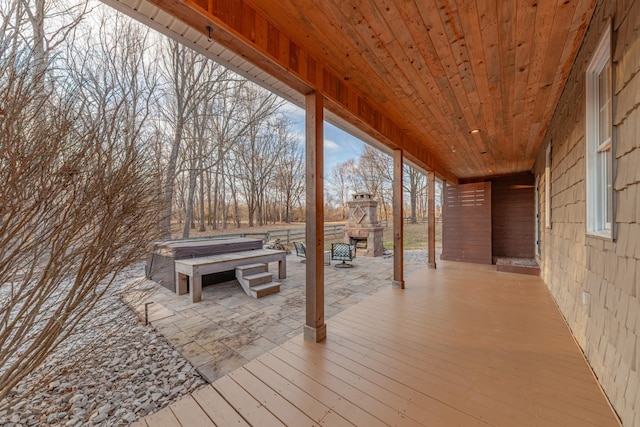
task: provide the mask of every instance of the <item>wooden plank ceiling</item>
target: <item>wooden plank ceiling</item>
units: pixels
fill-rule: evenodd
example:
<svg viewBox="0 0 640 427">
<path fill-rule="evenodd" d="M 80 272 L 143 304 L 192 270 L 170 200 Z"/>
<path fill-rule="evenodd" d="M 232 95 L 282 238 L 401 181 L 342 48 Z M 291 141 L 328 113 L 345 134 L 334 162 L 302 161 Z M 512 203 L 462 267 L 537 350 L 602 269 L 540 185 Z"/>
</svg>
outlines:
<svg viewBox="0 0 640 427">
<path fill-rule="evenodd" d="M 321 90 L 329 100 L 327 110 L 392 148 L 404 148 L 408 159 L 450 180 L 515 173 L 530 170 L 552 116 L 595 6 L 595 0 L 521 0 L 515 1 L 451 0 L 147 0 L 186 23 L 199 33 L 208 35 L 207 26 L 211 26 L 213 39 L 298 91 Z"/>
</svg>

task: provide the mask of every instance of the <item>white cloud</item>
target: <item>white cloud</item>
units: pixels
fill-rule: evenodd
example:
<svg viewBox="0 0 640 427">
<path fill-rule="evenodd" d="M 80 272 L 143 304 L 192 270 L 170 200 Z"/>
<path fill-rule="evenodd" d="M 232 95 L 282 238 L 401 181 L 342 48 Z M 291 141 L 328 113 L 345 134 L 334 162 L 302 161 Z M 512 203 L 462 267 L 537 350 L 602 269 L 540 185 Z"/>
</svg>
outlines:
<svg viewBox="0 0 640 427">
<path fill-rule="evenodd" d="M 290 102 L 286 101 L 281 108 L 283 112 L 299 116 L 304 116 L 305 113 L 303 109 Z"/>
<path fill-rule="evenodd" d="M 305 114 L 304 110 L 300 108 L 289 102 L 285 102 L 280 111 L 282 112 L 296 125 L 304 126 L 305 120 Z"/>
<path fill-rule="evenodd" d="M 331 140 L 325 139 L 324 142 L 324 148 L 328 150 L 340 150 L 343 148 L 335 142 Z"/>
</svg>

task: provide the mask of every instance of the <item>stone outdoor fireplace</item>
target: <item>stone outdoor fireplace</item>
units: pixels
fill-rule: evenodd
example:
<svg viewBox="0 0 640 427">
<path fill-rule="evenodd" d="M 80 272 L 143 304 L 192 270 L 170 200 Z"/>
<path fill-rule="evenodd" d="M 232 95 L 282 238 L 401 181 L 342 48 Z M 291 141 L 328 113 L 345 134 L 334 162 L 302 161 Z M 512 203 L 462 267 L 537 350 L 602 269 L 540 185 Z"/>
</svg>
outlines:
<svg viewBox="0 0 640 427">
<path fill-rule="evenodd" d="M 349 208 L 348 223 L 344 230 L 345 234 L 345 242 L 349 243 L 356 246 L 358 255 L 370 256 L 374 257 L 383 255 L 383 227 L 377 222 L 377 201 L 373 199 L 371 194 L 363 193 L 358 193 L 353 195 L 353 200 L 347 202 Z"/>
</svg>

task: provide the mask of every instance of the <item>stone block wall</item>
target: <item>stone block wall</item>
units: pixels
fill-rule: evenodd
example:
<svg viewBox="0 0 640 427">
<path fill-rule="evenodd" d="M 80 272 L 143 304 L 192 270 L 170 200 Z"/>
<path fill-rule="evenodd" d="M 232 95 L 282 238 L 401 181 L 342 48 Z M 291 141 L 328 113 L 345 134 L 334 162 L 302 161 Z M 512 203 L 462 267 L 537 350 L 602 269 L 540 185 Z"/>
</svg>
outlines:
<svg viewBox="0 0 640 427">
<path fill-rule="evenodd" d="M 626 426 L 640 426 L 640 0 L 599 0 L 579 53 L 538 155 L 534 172 L 540 179 L 541 274 L 612 404 Z M 610 19 L 613 24 L 614 127 L 614 207 L 616 238 L 612 241 L 586 236 L 585 117 L 585 71 L 601 35 Z M 550 143 L 552 147 L 551 178 L 551 228 L 545 228 L 544 189 L 545 150 Z"/>
</svg>

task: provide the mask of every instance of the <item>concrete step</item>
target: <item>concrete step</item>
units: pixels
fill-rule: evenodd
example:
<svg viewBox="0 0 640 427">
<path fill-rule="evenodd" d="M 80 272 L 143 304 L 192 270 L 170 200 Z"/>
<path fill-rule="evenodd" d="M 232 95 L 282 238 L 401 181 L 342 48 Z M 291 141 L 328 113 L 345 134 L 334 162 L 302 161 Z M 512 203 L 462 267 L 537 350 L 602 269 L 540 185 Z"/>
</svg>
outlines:
<svg viewBox="0 0 640 427">
<path fill-rule="evenodd" d="M 538 276 L 540 275 L 540 268 L 538 264 L 534 259 L 512 258 L 498 258 L 496 261 L 496 267 L 497 271 L 504 272 L 509 272 L 513 273 L 533 275 Z"/>
<path fill-rule="evenodd" d="M 268 272 L 264 272 L 260 273 L 247 275 L 244 275 L 243 278 L 251 288 L 267 283 L 272 282 L 273 278 L 273 274 Z"/>
<path fill-rule="evenodd" d="M 276 283 L 272 282 L 273 278 L 273 274 L 268 272 L 268 264 L 260 263 L 255 263 L 236 267 L 235 274 L 238 281 L 247 295 L 256 298 L 260 298 L 280 291 L 280 283 Z"/>
<path fill-rule="evenodd" d="M 246 276 L 269 271 L 268 270 L 268 265 L 263 263 L 255 263 L 253 264 L 244 265 L 236 267 L 236 275 L 240 274 L 242 276 Z"/>
<path fill-rule="evenodd" d="M 251 293 L 254 298 L 260 298 L 275 293 L 279 293 L 280 289 L 280 282 L 271 282 L 253 287 L 251 287 Z"/>
</svg>

